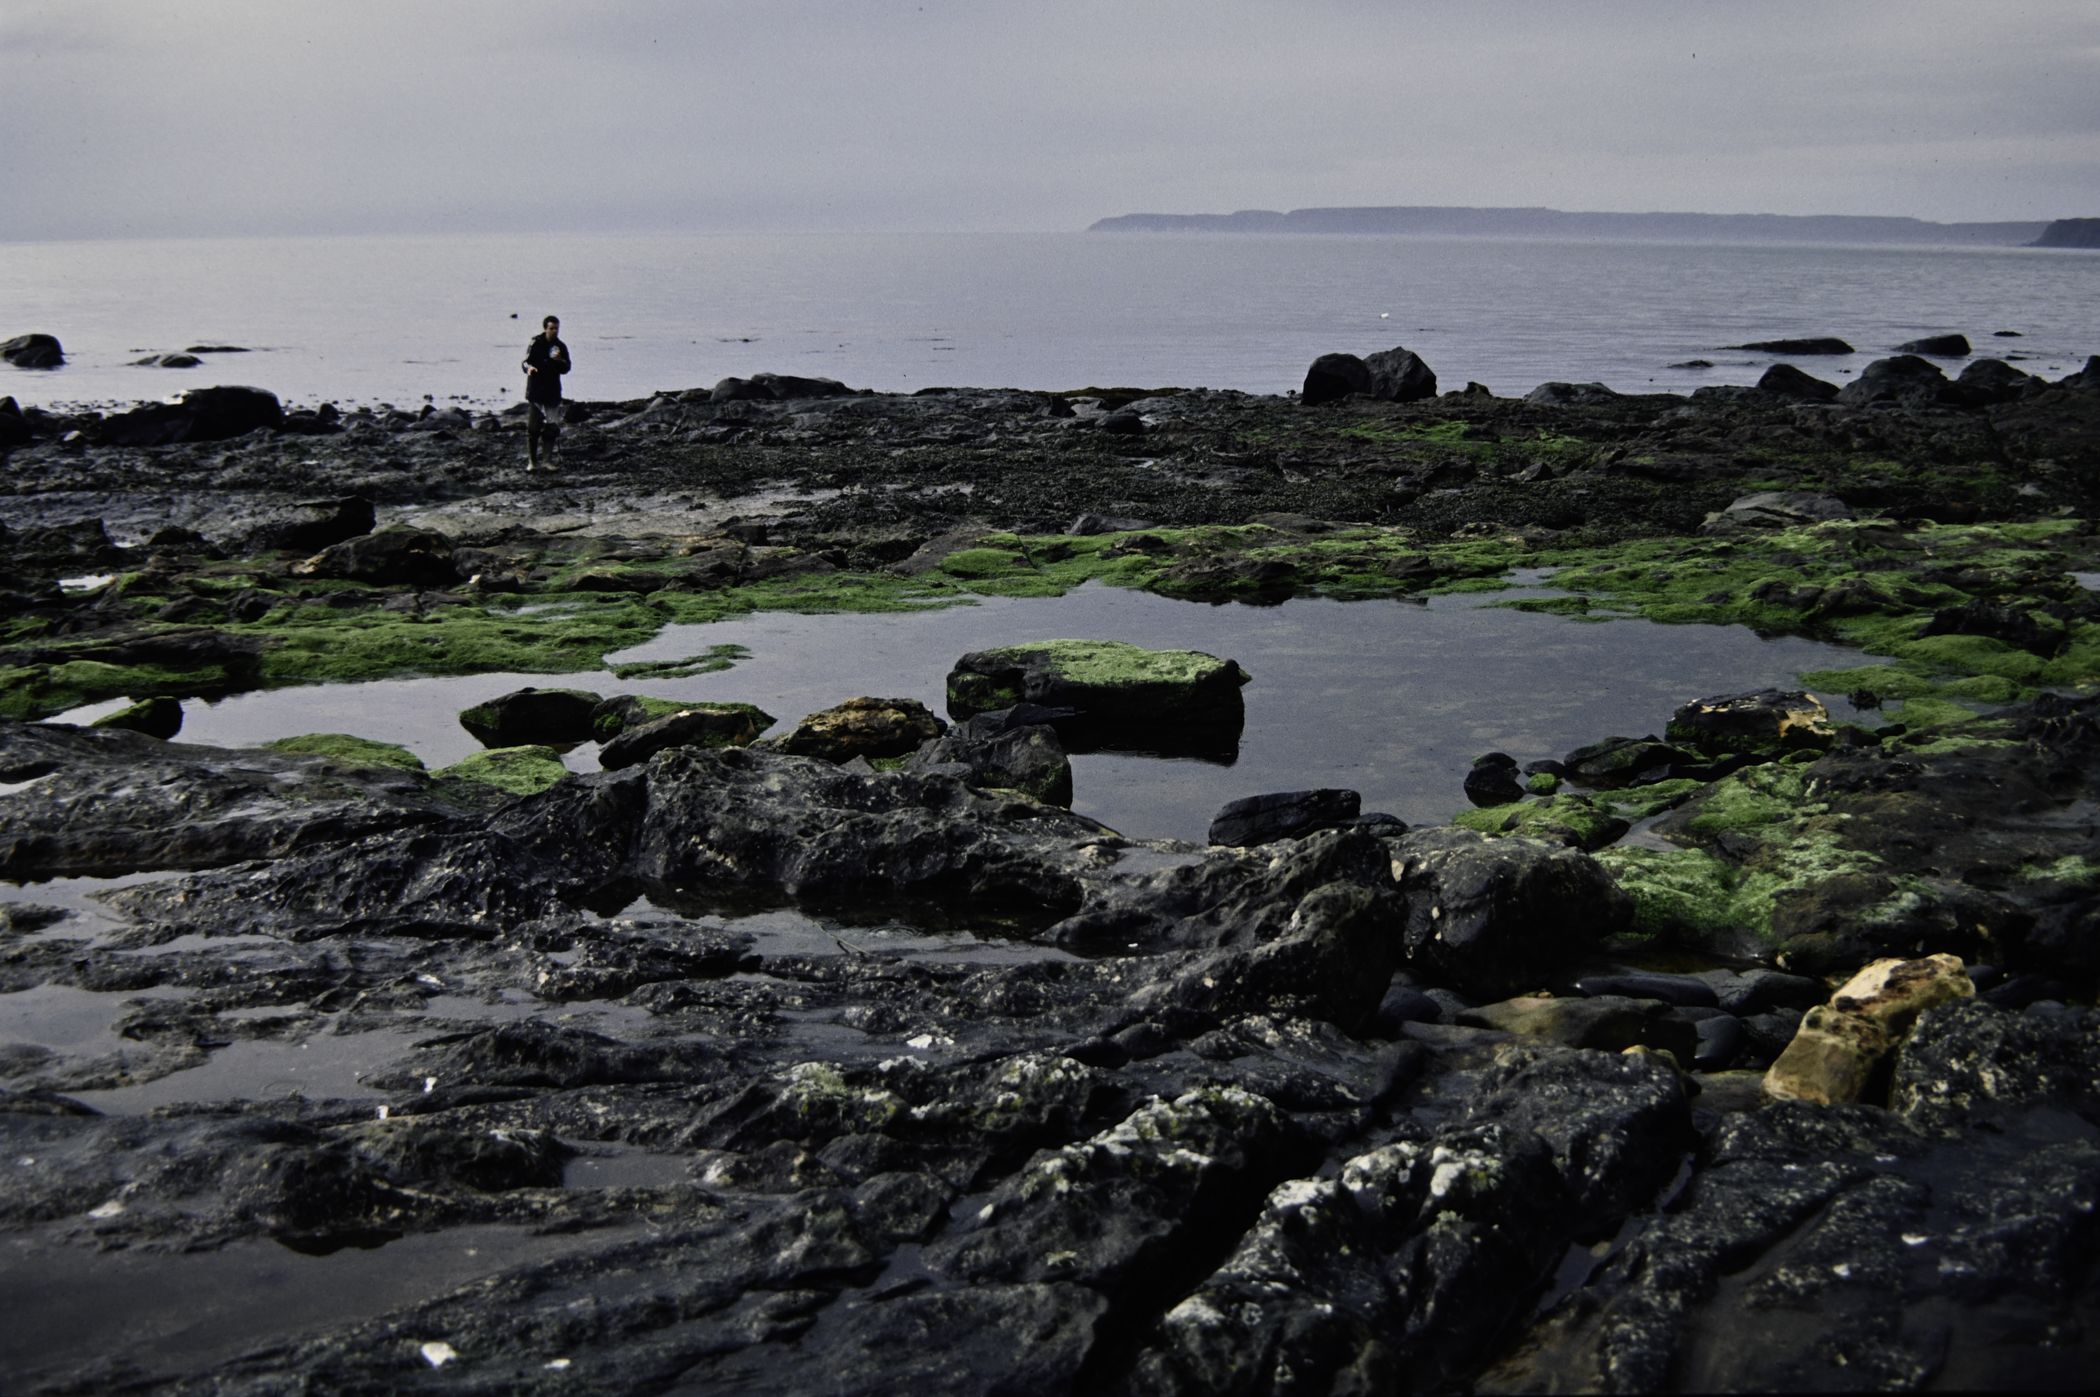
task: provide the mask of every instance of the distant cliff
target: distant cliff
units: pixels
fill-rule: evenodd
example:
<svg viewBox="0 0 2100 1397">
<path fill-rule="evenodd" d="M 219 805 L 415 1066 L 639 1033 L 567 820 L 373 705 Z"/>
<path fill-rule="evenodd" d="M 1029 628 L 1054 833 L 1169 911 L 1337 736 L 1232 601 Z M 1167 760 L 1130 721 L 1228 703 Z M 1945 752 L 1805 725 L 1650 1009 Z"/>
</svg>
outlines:
<svg viewBox="0 0 2100 1397">
<path fill-rule="evenodd" d="M 1547 208 L 1399 207 L 1313 208 L 1283 212 L 1251 210 L 1225 214 L 1132 214 L 1103 219 L 1090 226 L 1089 232 L 1240 232 L 1515 237 L 1713 242 L 1788 242 L 2000 246 L 2094 246 L 2090 243 L 2036 242 L 2069 225 L 2100 225 L 2100 220 L 2061 220 L 2051 225 L 2040 222 L 1936 223 L 1911 218 L 1742 214 L 1566 212 Z"/>
<path fill-rule="evenodd" d="M 2029 246 L 2053 248 L 2100 249 L 2100 218 L 2072 218 L 2053 221 Z"/>
</svg>

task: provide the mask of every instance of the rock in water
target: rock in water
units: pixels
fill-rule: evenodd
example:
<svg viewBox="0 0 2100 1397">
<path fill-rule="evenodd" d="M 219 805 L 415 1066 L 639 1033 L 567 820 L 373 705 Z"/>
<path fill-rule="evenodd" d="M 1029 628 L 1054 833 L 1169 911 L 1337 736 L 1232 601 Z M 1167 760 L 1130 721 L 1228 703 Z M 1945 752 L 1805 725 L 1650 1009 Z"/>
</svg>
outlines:
<svg viewBox="0 0 2100 1397">
<path fill-rule="evenodd" d="M 594 736 L 593 715 L 603 699 L 589 691 L 525 687 L 460 712 L 459 724 L 487 748 L 507 748 L 540 744 L 570 744 L 589 740 Z"/>
<path fill-rule="evenodd" d="M 1805 692 L 1767 689 L 1750 693 L 1705 699 L 1684 705 L 1675 712 L 1664 732 L 1671 741 L 1696 747 L 1711 755 L 1752 754 L 1771 757 L 1798 750 L 1828 750 L 1836 736 L 1823 703 Z"/>
<path fill-rule="evenodd" d="M 872 759 L 902 757 L 945 732 L 945 725 L 916 699 L 860 697 L 808 716 L 792 731 L 769 744 L 783 752 L 841 763 L 859 757 Z"/>
<path fill-rule="evenodd" d="M 1956 383 L 1971 404 L 1985 406 L 2012 401 L 2041 391 L 2048 386 L 2045 381 L 2014 368 L 2002 360 L 1986 358 L 1974 360 L 1964 368 Z"/>
<path fill-rule="evenodd" d="M 1046 724 L 1008 724 L 1005 719 L 1012 709 L 980 716 L 921 746 L 906 762 L 905 770 L 951 770 L 972 786 L 1017 790 L 1048 804 L 1070 807 L 1073 791 L 1071 765 L 1055 729 Z"/>
<path fill-rule="evenodd" d="M 60 342 L 56 337 L 41 333 L 31 333 L 11 338 L 0 343 L 0 360 L 19 368 L 30 369 L 58 368 L 64 362 L 64 353 Z"/>
<path fill-rule="evenodd" d="M 1353 354 L 1331 353 L 1318 357 L 1307 371 L 1299 399 L 1306 405 L 1311 406 L 1339 400 L 1353 393 L 1368 394 L 1372 388 L 1372 375 L 1364 360 Z"/>
<path fill-rule="evenodd" d="M 183 711 L 180 701 L 171 697 L 155 697 L 135 704 L 94 721 L 91 726 L 99 728 L 117 728 L 141 733 L 164 740 L 172 739 L 179 733 L 183 722 Z"/>
<path fill-rule="evenodd" d="M 458 581 L 452 540 L 439 531 L 394 527 L 336 544 L 292 567 L 294 576 L 346 579 L 384 586 L 438 587 Z"/>
<path fill-rule="evenodd" d="M 1839 393 L 1838 385 L 1813 377 L 1790 364 L 1774 364 L 1760 378 L 1756 386 L 1761 390 L 1810 401 L 1835 401 Z"/>
<path fill-rule="evenodd" d="M 1164 750 L 1201 750 L 1211 739 L 1235 744 L 1245 716 L 1240 688 L 1249 678 L 1236 662 L 1195 651 L 1150 651 L 1119 642 L 1056 640 L 965 654 L 946 678 L 949 713 L 960 720 L 1023 703 L 1080 710 L 1087 720 L 1074 736 L 1075 748 L 1160 746 Z"/>
<path fill-rule="evenodd" d="M 1755 342 L 1731 347 L 1736 349 L 1790 355 L 1847 355 L 1857 352 L 1849 343 L 1837 337 L 1813 337 Z"/>
<path fill-rule="evenodd" d="M 601 747 L 598 760 L 602 769 L 616 770 L 635 765 L 667 748 L 689 746 L 707 747 L 748 746 L 774 721 L 751 705 L 693 704 L 622 728 Z"/>
<path fill-rule="evenodd" d="M 1462 789 L 1475 806 L 1484 808 L 1509 804 L 1523 800 L 1528 793 L 1525 783 L 1519 776 L 1516 760 L 1506 754 L 1495 752 L 1477 759 L 1465 778 Z"/>
<path fill-rule="evenodd" d="M 1899 346 L 1897 351 L 1902 354 L 1925 355 L 1937 357 L 1968 357 L 1972 352 L 1972 346 L 1965 337 L 1959 333 L 1918 339 Z"/>
<path fill-rule="evenodd" d="M 1297 838 L 1321 829 L 1339 827 L 1357 822 L 1362 804 L 1359 792 L 1335 788 L 1252 796 L 1232 801 L 1221 807 L 1208 828 L 1209 843 L 1228 847 L 1250 847 L 1287 838 Z"/>
</svg>

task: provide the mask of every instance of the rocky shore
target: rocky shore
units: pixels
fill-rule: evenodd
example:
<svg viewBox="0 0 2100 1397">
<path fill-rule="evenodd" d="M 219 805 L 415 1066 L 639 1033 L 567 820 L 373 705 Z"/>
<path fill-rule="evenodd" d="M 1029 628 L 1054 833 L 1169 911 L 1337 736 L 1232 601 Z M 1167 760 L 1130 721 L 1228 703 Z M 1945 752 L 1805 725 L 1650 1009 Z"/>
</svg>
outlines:
<svg viewBox="0 0 2100 1397">
<path fill-rule="evenodd" d="M 1520 398 L 1437 390 L 1428 366 L 1399 352 L 1323 358 L 1296 399 L 1185 389 L 873 394 L 769 375 L 637 402 L 580 404 L 553 476 L 524 473 L 522 419 L 451 409 L 345 414 L 230 388 L 107 416 L 0 410 L 0 876 L 0 1165 L 9 1390 L 49 1393 L 534 1392 L 1170 1394 L 2083 1388 L 2100 1338 L 2100 813 L 2100 540 L 2100 361 L 2055 384 L 1979 359 L 1958 375 L 1901 354 L 1840 389 L 1799 370 L 1686 398 L 1555 382 Z M 1115 831 L 1072 811 L 1072 752 L 1205 753 L 1237 736 L 1244 674 L 1232 658 L 1069 640 L 956 652 L 943 714 L 842 681 L 836 707 L 805 715 L 540 685 L 458 715 L 485 751 L 443 770 L 354 731 L 235 749 L 182 742 L 180 699 L 325 679 L 590 670 L 666 627 L 770 609 L 879 611 L 1057 594 L 1091 580 L 1206 603 L 1498 592 L 1515 569 L 1552 569 L 1553 592 L 1483 600 L 1567 615 L 1746 625 L 1862 645 L 1877 661 L 1780 690 L 1687 695 L 1661 733 L 1609 734 L 1561 755 L 1482 753 L 1444 824 L 1408 826 L 1341 791 L 1248 792 L 1196 844 Z M 622 682 L 733 665 L 728 647 L 614 670 Z M 135 702 L 88 725 L 41 720 L 116 697 Z M 568 773 L 560 749 L 599 741 L 602 772 Z"/>
</svg>

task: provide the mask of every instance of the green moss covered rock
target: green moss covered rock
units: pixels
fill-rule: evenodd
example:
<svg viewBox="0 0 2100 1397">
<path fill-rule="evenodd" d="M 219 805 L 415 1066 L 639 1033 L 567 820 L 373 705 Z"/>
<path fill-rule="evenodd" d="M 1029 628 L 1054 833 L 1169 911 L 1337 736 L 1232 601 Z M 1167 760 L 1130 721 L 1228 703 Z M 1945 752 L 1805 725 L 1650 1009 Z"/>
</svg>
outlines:
<svg viewBox="0 0 2100 1397">
<path fill-rule="evenodd" d="M 568 772 L 555 749 L 540 744 L 482 751 L 435 773 L 437 779 L 470 782 L 491 786 L 517 796 L 537 794 L 559 782 Z"/>
</svg>

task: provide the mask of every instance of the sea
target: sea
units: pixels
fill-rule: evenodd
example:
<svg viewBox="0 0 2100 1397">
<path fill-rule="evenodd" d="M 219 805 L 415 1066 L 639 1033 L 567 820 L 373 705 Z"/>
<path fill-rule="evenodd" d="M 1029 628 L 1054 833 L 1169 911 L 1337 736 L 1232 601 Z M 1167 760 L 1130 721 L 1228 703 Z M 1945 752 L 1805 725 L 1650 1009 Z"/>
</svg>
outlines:
<svg viewBox="0 0 2100 1397">
<path fill-rule="evenodd" d="M 558 314 L 574 360 L 570 397 L 621 400 L 765 371 L 832 378 L 881 392 L 952 386 L 1069 390 L 1090 386 L 1205 387 L 1276 393 L 1296 387 L 1317 355 L 1408 347 L 1430 364 L 1447 390 L 1477 381 L 1508 397 L 1547 381 L 1600 382 L 1620 391 L 1689 393 L 1703 384 L 1754 383 L 1775 356 L 1728 347 L 1778 337 L 1839 336 L 1860 352 L 1797 362 L 1838 383 L 1912 338 L 1954 332 L 2031 372 L 2060 377 L 2100 351 L 2100 253 L 2063 250 L 1249 234 L 1067 234 L 380 236 L 0 243 L 0 338 L 37 330 L 60 337 L 69 359 L 56 371 L 0 370 L 0 391 L 24 404 L 118 406 L 220 382 L 265 386 L 293 405 L 446 402 L 499 406 L 521 395 L 521 351 L 545 314 Z M 202 347 L 223 347 L 189 369 L 139 365 L 135 360 Z"/>
</svg>

